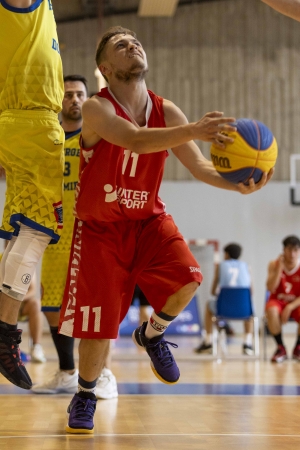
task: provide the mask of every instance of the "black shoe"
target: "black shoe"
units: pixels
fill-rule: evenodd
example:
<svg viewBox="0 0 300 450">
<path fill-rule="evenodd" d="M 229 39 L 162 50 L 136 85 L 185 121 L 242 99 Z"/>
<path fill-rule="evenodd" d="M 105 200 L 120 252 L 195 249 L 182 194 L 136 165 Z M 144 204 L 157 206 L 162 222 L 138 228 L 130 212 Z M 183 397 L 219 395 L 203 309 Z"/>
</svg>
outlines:
<svg viewBox="0 0 300 450">
<path fill-rule="evenodd" d="M 0 373 L 12 383 L 21 388 L 26 389 L 31 389 L 32 385 L 32 382 L 22 361 L 20 353 L 19 345 L 21 342 L 21 338 L 22 330 L 9 331 L 1 327 L 0 330 Z"/>
<path fill-rule="evenodd" d="M 152 371 L 159 380 L 167 384 L 172 384 L 177 383 L 180 377 L 180 372 L 175 360 L 168 346 L 168 344 L 174 348 L 178 348 L 178 345 L 167 341 L 164 338 L 164 334 L 148 339 L 145 335 L 145 333 L 147 322 L 144 322 L 141 326 L 133 331 L 132 338 L 137 347 L 144 347 L 150 357 L 151 363 L 150 363 Z"/>
<path fill-rule="evenodd" d="M 94 432 L 94 416 L 96 409 L 97 400 L 96 396 L 92 393 L 86 392 L 80 392 L 75 394 L 70 403 L 67 410 L 67 414 L 69 414 L 68 425 L 67 423 L 66 430 L 67 432 L 75 434 L 90 434 Z"/>
<path fill-rule="evenodd" d="M 254 350 L 252 346 L 251 345 L 243 344 L 242 348 L 243 354 L 250 356 L 254 355 Z"/>
<path fill-rule="evenodd" d="M 194 352 L 199 353 L 203 353 L 212 354 L 212 344 L 206 344 L 204 341 L 198 348 L 194 349 Z"/>
</svg>

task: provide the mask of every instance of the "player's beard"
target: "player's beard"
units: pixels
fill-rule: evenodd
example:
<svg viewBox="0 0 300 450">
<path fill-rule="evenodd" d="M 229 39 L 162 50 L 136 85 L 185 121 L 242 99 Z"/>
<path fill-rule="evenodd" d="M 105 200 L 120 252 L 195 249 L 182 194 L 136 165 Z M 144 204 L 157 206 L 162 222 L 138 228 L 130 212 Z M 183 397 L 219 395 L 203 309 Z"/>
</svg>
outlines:
<svg viewBox="0 0 300 450">
<path fill-rule="evenodd" d="M 78 121 L 82 119 L 82 114 L 80 110 L 75 110 L 77 111 L 70 111 L 66 114 L 65 115 L 68 120 L 73 121 Z"/>
<path fill-rule="evenodd" d="M 146 66 L 137 61 L 131 66 L 131 68 L 126 71 L 120 70 L 115 71 L 115 75 L 118 80 L 128 84 L 132 81 L 140 81 L 144 80 L 146 75 L 148 71 L 148 67 L 144 67 Z M 136 70 L 139 69 L 141 70 Z"/>
</svg>

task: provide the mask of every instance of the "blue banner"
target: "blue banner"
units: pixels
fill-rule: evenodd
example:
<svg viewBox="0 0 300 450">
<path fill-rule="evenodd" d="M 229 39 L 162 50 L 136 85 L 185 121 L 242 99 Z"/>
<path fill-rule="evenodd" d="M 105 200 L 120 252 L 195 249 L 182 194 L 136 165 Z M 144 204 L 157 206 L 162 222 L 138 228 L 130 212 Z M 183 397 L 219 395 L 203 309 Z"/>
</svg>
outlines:
<svg viewBox="0 0 300 450">
<path fill-rule="evenodd" d="M 201 335 L 201 320 L 197 302 L 197 298 L 195 295 L 189 304 L 176 318 L 169 326 L 167 330 L 168 335 Z M 126 316 L 120 325 L 119 332 L 120 336 L 126 336 L 131 335 L 134 330 L 139 326 L 139 304 L 137 300 L 130 308 Z M 152 309 L 149 305 L 149 316 L 151 315 Z"/>
</svg>

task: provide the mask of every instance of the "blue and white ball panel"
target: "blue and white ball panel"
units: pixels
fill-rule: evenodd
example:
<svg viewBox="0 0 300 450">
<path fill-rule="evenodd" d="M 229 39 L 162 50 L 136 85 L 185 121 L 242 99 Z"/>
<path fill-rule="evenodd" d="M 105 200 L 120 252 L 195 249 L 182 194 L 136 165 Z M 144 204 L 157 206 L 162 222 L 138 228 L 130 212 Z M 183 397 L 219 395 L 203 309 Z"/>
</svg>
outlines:
<svg viewBox="0 0 300 450">
<path fill-rule="evenodd" d="M 259 150 L 266 150 L 272 145 L 274 137 L 272 133 L 267 126 L 260 122 L 255 120 L 247 119 L 239 119 L 232 125 L 237 127 L 237 131 L 252 148 Z"/>
<path fill-rule="evenodd" d="M 226 144 L 226 148 L 221 149 L 212 144 L 211 149 L 211 157 L 213 164 L 220 175 L 229 181 L 235 183 L 243 182 L 247 183 L 251 177 L 256 183 L 261 179 L 263 172 L 268 172 L 275 165 L 277 157 L 277 143 L 271 131 L 262 123 L 254 120 L 246 119 L 238 119 L 235 124 L 237 131 L 230 133 L 223 133 L 234 138 L 234 142 L 230 144 Z"/>
<path fill-rule="evenodd" d="M 236 171 L 226 172 L 222 172 L 222 177 L 231 182 L 235 184 L 237 184 L 245 180 L 250 180 L 248 179 L 253 178 L 255 183 L 259 182 L 263 174 L 263 171 L 257 168 L 254 168 L 250 167 L 248 168 L 240 169 Z"/>
</svg>

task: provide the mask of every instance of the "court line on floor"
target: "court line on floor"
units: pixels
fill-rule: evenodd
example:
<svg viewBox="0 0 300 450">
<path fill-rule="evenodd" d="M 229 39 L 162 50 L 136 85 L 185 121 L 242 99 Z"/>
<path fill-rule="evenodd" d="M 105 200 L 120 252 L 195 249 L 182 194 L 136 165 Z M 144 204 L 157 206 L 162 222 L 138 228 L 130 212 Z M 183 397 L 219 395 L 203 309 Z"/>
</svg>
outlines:
<svg viewBox="0 0 300 450">
<path fill-rule="evenodd" d="M 5 436 L 1 435 L 0 439 L 15 439 L 34 438 L 38 439 L 45 438 L 53 438 L 57 437 L 59 438 L 63 437 L 70 438 L 82 438 L 107 437 L 156 437 L 154 436 L 162 437 L 166 436 L 173 437 L 171 436 L 182 437 L 194 437 L 198 436 L 201 437 L 205 436 L 232 437 L 282 437 L 286 438 L 288 437 L 292 438 L 296 437 L 300 439 L 300 434 L 266 434 L 244 433 L 186 433 L 182 434 L 176 433 L 150 433 L 146 434 L 136 433 L 119 434 L 109 433 L 97 434 L 99 433 L 89 434 L 73 434 L 61 434 L 29 435 L 9 436 Z"/>
<path fill-rule="evenodd" d="M 180 383 L 172 385 L 166 385 L 162 383 L 118 383 L 118 391 L 120 395 L 187 395 L 200 396 L 204 395 L 221 396 L 270 396 L 282 396 L 295 397 L 300 395 L 300 386 L 290 385 L 274 385 L 252 384 L 227 384 L 217 383 L 213 384 L 207 383 Z M 11 384 L 0 384 L 0 395 L 30 395 L 39 396 L 42 394 L 36 394 L 29 390 L 23 390 Z"/>
</svg>

